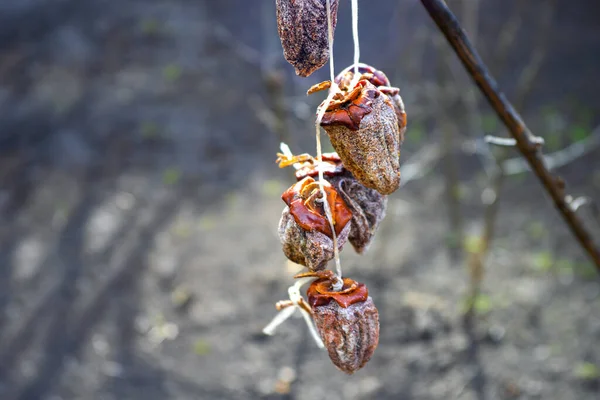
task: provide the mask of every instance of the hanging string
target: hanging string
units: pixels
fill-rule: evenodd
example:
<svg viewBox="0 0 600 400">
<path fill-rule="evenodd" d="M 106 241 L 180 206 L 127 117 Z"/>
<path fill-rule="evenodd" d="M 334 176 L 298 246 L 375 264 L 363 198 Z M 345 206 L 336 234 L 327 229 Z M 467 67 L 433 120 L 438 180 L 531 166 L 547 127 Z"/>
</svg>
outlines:
<svg viewBox="0 0 600 400">
<path fill-rule="evenodd" d="M 322 164 L 322 150 L 320 136 L 321 131 L 320 124 L 325 113 L 333 97 L 337 92 L 338 88 L 334 81 L 335 75 L 333 49 L 333 27 L 331 13 L 331 1 L 327 0 L 326 5 L 328 28 L 328 37 L 330 73 L 331 87 L 328 96 L 318 109 L 317 117 L 315 125 L 316 127 L 316 149 L 318 164 L 318 181 L 325 213 L 331 228 L 332 234 L 334 256 L 336 267 L 337 281 L 334 285 L 334 290 L 341 290 L 343 285 L 342 278 L 342 269 L 339 255 L 337 235 L 336 234 L 331 210 L 327 200 L 326 193 L 323 184 L 323 172 L 321 168 Z"/>
<path fill-rule="evenodd" d="M 352 16 L 352 28 L 354 47 L 354 72 L 355 80 L 358 76 L 359 72 L 360 54 L 360 47 L 358 31 L 358 0 L 351 0 Z"/>
</svg>

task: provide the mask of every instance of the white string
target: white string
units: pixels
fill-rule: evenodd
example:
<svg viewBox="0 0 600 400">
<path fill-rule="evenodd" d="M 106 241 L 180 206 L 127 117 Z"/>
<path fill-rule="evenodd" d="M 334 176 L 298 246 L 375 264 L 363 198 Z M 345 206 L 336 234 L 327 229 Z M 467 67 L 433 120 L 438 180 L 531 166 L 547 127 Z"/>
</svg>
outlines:
<svg viewBox="0 0 600 400">
<path fill-rule="evenodd" d="M 331 87 L 334 88 L 335 70 L 334 66 L 333 45 L 334 37 L 332 20 L 331 13 L 331 7 L 330 0 L 327 0 L 326 5 L 327 16 L 328 28 L 328 42 L 329 52 L 330 58 L 329 56 L 330 73 Z"/>
<path fill-rule="evenodd" d="M 303 300 L 300 290 L 304 285 L 311 282 L 316 278 L 310 277 L 298 279 L 294 284 L 288 288 L 288 295 L 294 306 L 290 306 L 281 310 L 265 328 L 263 328 L 263 333 L 270 336 L 274 335 L 276 328 L 293 315 L 298 309 L 309 329 L 311 335 L 319 348 L 324 348 L 324 345 L 318 332 L 313 323 L 311 314 L 309 312 L 299 305 Z"/>
<path fill-rule="evenodd" d="M 324 210 L 332 232 L 334 256 L 336 267 L 337 281 L 334 285 L 334 290 L 339 290 L 343 287 L 342 276 L 342 269 L 339 256 L 337 236 L 335 230 L 333 219 L 330 207 L 327 201 L 327 196 L 323 184 L 323 172 L 321 168 L 322 164 L 322 152 L 320 136 L 320 124 L 325 113 L 333 97 L 337 91 L 337 87 L 334 81 L 335 77 L 333 50 L 333 27 L 331 13 L 331 7 L 330 0 L 326 0 L 326 5 L 328 28 L 328 40 L 330 59 L 329 57 L 331 87 L 328 96 L 319 108 L 315 125 L 316 127 L 316 148 L 318 164 L 318 183 L 322 197 Z"/>
<path fill-rule="evenodd" d="M 336 234 L 331 211 L 323 184 L 322 158 L 322 154 L 320 136 L 320 123 L 328 105 L 335 93 L 332 91 L 319 109 L 316 124 L 317 152 L 317 156 L 318 164 L 317 168 L 318 172 L 318 182 L 322 197 L 324 210 L 332 231 L 333 246 L 335 263 L 336 265 L 336 273 L 339 279 L 342 277 L 342 270 L 339 256 L 337 236 Z M 340 286 L 337 290 L 334 286 L 335 291 L 342 288 Z"/>
<path fill-rule="evenodd" d="M 278 313 L 267 326 L 264 327 L 262 332 L 266 335 L 271 336 L 275 334 L 276 328 L 284 322 L 290 317 L 294 314 L 297 308 L 294 305 L 289 307 L 285 308 Z"/>
<path fill-rule="evenodd" d="M 358 0 L 351 0 L 352 16 L 352 25 L 354 48 L 354 74 L 356 78 L 358 76 L 360 57 L 360 47 L 358 29 Z"/>
<path fill-rule="evenodd" d="M 333 28 L 331 12 L 331 1 L 327 0 L 326 5 L 328 28 L 328 38 L 330 73 L 331 87 L 328 96 L 318 109 L 316 121 L 316 146 L 318 165 L 318 182 L 323 202 L 324 210 L 332 232 L 333 243 L 337 277 L 336 281 L 333 285 L 333 290 L 338 291 L 343 287 L 341 262 L 339 256 L 337 236 L 335 232 L 332 215 L 327 198 L 323 183 L 322 158 L 322 151 L 320 137 L 320 124 L 325 113 L 333 97 L 339 90 L 335 82 L 335 73 L 333 53 Z M 289 307 L 281 310 L 267 326 L 263 329 L 263 333 L 267 335 L 273 335 L 277 327 L 294 314 L 296 310 L 299 310 L 309 328 L 309 330 L 318 347 L 324 348 L 324 345 L 313 323 L 312 316 L 303 308 L 299 304 L 302 298 L 300 292 L 300 288 L 305 284 L 311 282 L 315 278 L 303 278 L 298 280 L 295 284 L 288 288 L 288 295 L 294 306 Z M 285 143 L 281 143 L 280 148 L 283 154 L 291 158 L 293 155 L 289 148 Z M 357 39 L 357 26 L 354 30 L 356 35 L 355 40 L 355 71 L 358 72 L 358 58 L 356 53 Z M 353 10 L 353 18 L 358 17 L 354 15 L 356 0 L 352 0 Z M 297 163 L 293 165 L 297 169 L 301 164 Z"/>
</svg>

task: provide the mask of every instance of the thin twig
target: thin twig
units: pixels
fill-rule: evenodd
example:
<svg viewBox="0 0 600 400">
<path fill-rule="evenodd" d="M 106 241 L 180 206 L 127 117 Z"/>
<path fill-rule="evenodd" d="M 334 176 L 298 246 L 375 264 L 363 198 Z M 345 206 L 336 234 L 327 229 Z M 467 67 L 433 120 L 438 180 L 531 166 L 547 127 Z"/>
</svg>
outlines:
<svg viewBox="0 0 600 400">
<path fill-rule="evenodd" d="M 516 141 L 516 145 L 554 202 L 556 207 L 575 236 L 600 271 L 600 253 L 596 247 L 587 229 L 577 215 L 571 208 L 565 198 L 564 187 L 564 182 L 553 175 L 546 167 L 537 145 L 531 140 L 533 136 L 517 112 L 499 89 L 497 84 L 490 74 L 487 68 L 474 48 L 454 15 L 443 0 L 420 0 L 438 27 L 443 33 L 470 75 L 489 102 Z"/>
<path fill-rule="evenodd" d="M 525 105 L 533 90 L 534 85 L 539 72 L 545 60 L 550 41 L 550 35 L 553 20 L 557 6 L 557 0 L 547 0 L 545 5 L 540 12 L 539 19 L 541 28 L 537 32 L 534 44 L 534 49 L 527 64 L 521 72 L 517 81 L 517 88 L 515 98 L 515 109 L 522 109 Z"/>
<path fill-rule="evenodd" d="M 443 148 L 446 150 L 443 159 L 444 163 L 445 187 L 444 201 L 447 211 L 450 235 L 447 244 L 448 254 L 453 264 L 460 259 L 463 239 L 463 220 L 461 210 L 459 171 L 457 153 L 452 145 L 457 142 L 459 128 L 454 117 L 452 109 L 441 102 L 439 108 L 440 117 L 436 122 L 442 135 Z M 439 37 L 435 42 L 435 47 L 439 53 L 437 68 L 437 73 L 439 81 L 444 83 L 452 80 L 447 78 L 452 63 L 450 51 L 445 51 L 443 39 Z M 477 101 L 474 89 L 466 93 L 466 104 L 468 111 L 468 120 L 472 128 L 478 124 Z"/>
<path fill-rule="evenodd" d="M 516 146 L 516 140 L 512 138 L 504 138 L 498 137 L 491 135 L 487 135 L 484 137 L 484 141 L 489 144 L 497 146 L 506 147 L 512 147 Z"/>
<path fill-rule="evenodd" d="M 478 32 L 479 18 L 479 1 L 466 1 L 462 3 L 462 10 L 465 20 L 465 29 L 469 32 L 471 37 L 474 42 L 473 43 L 476 47 L 479 34 Z M 469 85 L 464 97 L 468 118 L 468 124 L 470 132 L 476 132 L 477 128 L 481 126 L 481 116 L 479 112 L 479 104 L 475 88 Z"/>
<path fill-rule="evenodd" d="M 560 150 L 543 156 L 546 167 L 550 170 L 562 167 L 578 159 L 596 149 L 600 146 L 600 126 L 598 126 L 589 136 L 582 140 L 574 143 Z M 519 157 L 506 160 L 502 163 L 507 175 L 513 175 L 532 170 L 526 161 Z"/>
<path fill-rule="evenodd" d="M 516 140 L 512 138 L 503 138 L 491 135 L 487 135 L 484 137 L 484 141 L 489 144 L 506 147 L 516 147 Z M 534 143 L 541 145 L 545 144 L 543 138 L 536 137 Z"/>
<path fill-rule="evenodd" d="M 573 210 L 576 211 L 583 206 L 588 205 L 592 205 L 594 204 L 592 199 L 588 197 L 571 198 L 573 197 L 571 196 L 567 196 L 567 199 Z"/>
<path fill-rule="evenodd" d="M 443 154 L 441 146 L 435 142 L 424 146 L 416 153 L 407 160 L 401 167 L 401 177 L 400 188 L 412 181 L 418 180 L 428 174 L 435 166 L 439 161 Z"/>
<path fill-rule="evenodd" d="M 564 148 L 555 152 L 543 155 L 544 160 L 546 167 L 550 170 L 561 168 L 571 163 L 600 148 L 600 126 L 598 126 L 584 139 L 571 144 Z M 489 158 L 490 155 L 489 144 L 505 147 L 516 147 L 516 141 L 511 138 L 502 138 L 488 135 L 483 138 L 465 141 L 458 147 L 464 152 L 470 154 L 479 154 Z M 521 157 L 515 157 L 509 159 L 499 160 L 498 162 L 504 170 L 507 176 L 516 175 L 531 171 L 528 162 Z M 491 162 L 495 159 L 490 158 Z"/>
<path fill-rule="evenodd" d="M 263 55 L 258 51 L 252 47 L 247 45 L 235 38 L 235 37 L 226 27 L 214 22 L 211 25 L 212 34 L 214 38 L 226 46 L 232 48 L 238 57 L 247 63 L 252 65 L 261 66 L 263 59 Z"/>
<path fill-rule="evenodd" d="M 500 29 L 498 39 L 495 45 L 494 60 L 493 64 L 497 71 L 503 71 L 507 63 L 509 51 L 516 40 L 520 29 L 522 25 L 522 21 L 523 9 L 526 3 L 517 1 L 513 6 L 513 9 L 510 17 Z"/>
</svg>

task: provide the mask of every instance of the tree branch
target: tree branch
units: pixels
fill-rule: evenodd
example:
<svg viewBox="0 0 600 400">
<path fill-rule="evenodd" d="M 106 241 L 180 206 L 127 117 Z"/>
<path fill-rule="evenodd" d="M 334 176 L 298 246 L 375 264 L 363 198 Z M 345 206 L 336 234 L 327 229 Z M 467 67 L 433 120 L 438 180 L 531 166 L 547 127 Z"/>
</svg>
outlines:
<svg viewBox="0 0 600 400">
<path fill-rule="evenodd" d="M 587 252 L 600 272 L 600 253 L 596 247 L 587 229 L 567 201 L 564 191 L 564 183 L 561 179 L 554 176 L 546 167 L 538 145 L 533 141 L 533 136 L 517 112 L 499 89 L 497 84 L 490 74 L 487 68 L 474 48 L 454 15 L 443 0 L 421 0 L 423 5 L 444 35 L 470 75 L 508 129 L 516 142 L 516 146 L 553 200 L 556 207 L 576 238 Z"/>
<path fill-rule="evenodd" d="M 547 168 L 553 170 L 564 166 L 584 156 L 600 147 L 600 126 L 593 130 L 591 134 L 583 140 L 573 143 L 566 147 L 553 153 L 544 155 L 544 161 Z M 512 158 L 502 162 L 506 175 L 515 175 L 530 170 L 529 165 L 521 158 Z"/>
</svg>

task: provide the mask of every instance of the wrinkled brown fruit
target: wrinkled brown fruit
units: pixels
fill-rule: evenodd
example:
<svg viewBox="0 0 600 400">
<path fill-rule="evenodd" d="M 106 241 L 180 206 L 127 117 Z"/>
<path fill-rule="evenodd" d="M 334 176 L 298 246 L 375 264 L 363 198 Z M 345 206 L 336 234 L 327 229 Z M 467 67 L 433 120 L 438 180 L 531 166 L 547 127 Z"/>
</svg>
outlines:
<svg viewBox="0 0 600 400">
<path fill-rule="evenodd" d="M 323 205 L 320 201 L 320 190 L 317 182 L 312 177 L 306 177 L 285 191 L 282 198 L 287 205 L 282 214 L 279 227 L 279 236 L 283 246 L 283 252 L 290 260 L 314 271 L 324 269 L 328 261 L 334 258 L 334 249 L 331 228 L 327 220 Z M 344 200 L 327 181 L 323 182 L 329 206 L 332 214 L 339 251 L 347 241 L 350 233 L 352 215 Z"/>
<path fill-rule="evenodd" d="M 387 196 L 383 195 L 376 190 L 367 188 L 355 179 L 349 171 L 345 171 L 345 173 L 331 178 L 330 181 L 345 201 L 347 205 L 352 211 L 352 222 L 349 240 L 357 253 L 362 254 L 367 251 L 376 232 L 380 223 L 385 216 L 387 205 Z"/>
<path fill-rule="evenodd" d="M 326 0 L 276 0 L 278 32 L 281 40 L 285 58 L 295 69 L 298 76 L 307 77 L 326 64 L 329 58 L 328 33 L 328 24 L 326 4 Z M 330 0 L 332 27 L 334 30 L 337 22 L 338 0 Z"/>
<path fill-rule="evenodd" d="M 342 160 L 345 168 L 349 170 L 357 180 L 365 186 L 385 195 L 392 193 L 400 186 L 400 152 L 401 138 L 397 113 L 392 99 L 366 79 L 361 79 L 355 86 L 336 95 L 322 118 L 321 124 L 328 134 L 332 144 Z"/>
<path fill-rule="evenodd" d="M 352 213 L 351 229 L 348 239 L 358 254 L 362 254 L 367 250 L 380 223 L 385 216 L 387 204 L 387 196 L 381 194 L 377 191 L 366 187 L 356 180 L 352 174 L 344 167 L 337 153 L 324 153 L 322 157 L 322 168 L 324 177 L 336 190 L 342 197 Z M 318 176 L 317 165 L 319 165 L 317 160 L 309 155 L 301 155 L 304 161 L 296 172 L 296 179 L 301 180 L 308 176 L 315 178 Z"/>
<path fill-rule="evenodd" d="M 398 125 L 400 132 L 400 143 L 404 142 L 404 136 L 407 124 L 407 116 L 405 111 L 404 104 L 399 94 L 399 89 L 395 87 L 391 87 L 390 81 L 384 73 L 367 64 L 360 63 L 358 70 L 361 75 L 361 79 L 366 79 L 389 97 L 392 101 L 398 120 Z M 354 77 L 354 66 L 348 67 L 335 77 L 335 81 L 342 90 L 348 90 L 351 83 Z"/>
<path fill-rule="evenodd" d="M 353 373 L 365 366 L 372 356 L 378 344 L 379 338 L 379 315 L 365 285 L 348 278 L 343 279 L 344 284 L 341 291 L 333 291 L 332 282 L 333 275 L 332 271 L 322 271 L 314 275 L 322 277 L 312 283 L 307 291 L 308 302 L 311 307 L 314 321 L 332 361 L 339 369 L 349 374 Z"/>
</svg>

